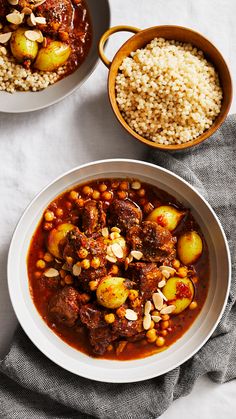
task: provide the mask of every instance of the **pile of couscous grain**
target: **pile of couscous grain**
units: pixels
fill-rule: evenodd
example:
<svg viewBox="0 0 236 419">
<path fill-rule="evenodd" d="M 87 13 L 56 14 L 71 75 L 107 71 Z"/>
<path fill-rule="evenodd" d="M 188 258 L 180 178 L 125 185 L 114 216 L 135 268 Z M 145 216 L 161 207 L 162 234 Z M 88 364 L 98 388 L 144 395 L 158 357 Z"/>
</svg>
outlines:
<svg viewBox="0 0 236 419">
<path fill-rule="evenodd" d="M 0 91 L 6 91 L 10 93 L 14 93 L 16 91 L 38 91 L 44 89 L 59 80 L 65 72 L 65 67 L 61 67 L 55 72 L 49 72 L 37 71 L 33 72 L 29 69 L 25 69 L 22 65 L 16 63 L 14 58 L 9 56 L 5 47 L 0 47 Z"/>
<path fill-rule="evenodd" d="M 139 49 L 123 60 L 116 78 L 116 99 L 122 115 L 130 127 L 140 135 L 159 144 L 181 144 L 195 139 L 213 124 L 216 117 L 220 112 L 223 94 L 217 73 L 212 65 L 204 58 L 203 53 L 195 48 L 190 44 L 167 40 L 160 38 L 154 38 L 144 49 Z"/>
</svg>

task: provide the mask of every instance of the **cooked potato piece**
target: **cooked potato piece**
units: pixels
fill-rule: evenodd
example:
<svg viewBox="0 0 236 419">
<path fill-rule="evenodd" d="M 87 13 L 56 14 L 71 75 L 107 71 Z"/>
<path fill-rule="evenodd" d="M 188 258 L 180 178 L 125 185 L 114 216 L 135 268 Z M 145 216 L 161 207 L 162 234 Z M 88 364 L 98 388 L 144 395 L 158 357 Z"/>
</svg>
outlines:
<svg viewBox="0 0 236 419">
<path fill-rule="evenodd" d="M 40 49 L 35 62 L 34 67 L 42 71 L 53 71 L 64 64 L 65 64 L 70 55 L 71 51 L 71 49 L 69 45 L 65 43 L 58 41 L 51 41 L 47 46 Z"/>
<path fill-rule="evenodd" d="M 147 220 L 150 221 L 154 221 L 161 225 L 161 226 L 166 227 L 169 231 L 173 231 L 177 226 L 179 222 L 183 217 L 185 213 L 184 211 L 180 211 L 175 208 L 171 206 L 161 206 L 156 208 L 148 215 Z"/>
<path fill-rule="evenodd" d="M 119 277 L 112 277 L 108 276 L 103 278 L 99 284 L 96 293 L 98 302 L 103 306 L 107 308 L 114 309 L 120 307 L 126 300 L 129 294 L 129 290 L 126 284 L 127 279 Z"/>
<path fill-rule="evenodd" d="M 75 226 L 71 224 L 67 223 L 62 223 L 64 224 L 61 224 L 57 227 L 51 230 L 48 237 L 48 241 L 47 246 L 50 253 L 56 257 L 59 258 L 61 257 L 59 246 L 60 242 L 66 237 L 67 233 L 75 228 Z"/>
<path fill-rule="evenodd" d="M 190 231 L 185 233 L 178 239 L 177 248 L 178 256 L 182 263 L 186 265 L 192 264 L 197 261 L 197 260 L 201 255 L 203 246 L 202 244 L 202 240 L 198 233 L 195 231 Z"/>
<path fill-rule="evenodd" d="M 176 307 L 174 311 L 173 310 L 173 314 L 177 314 L 181 312 L 187 308 L 190 304 L 193 298 L 194 294 L 194 287 L 191 280 L 188 278 L 171 277 L 167 282 L 162 291 L 166 298 L 172 302 Z"/>
<path fill-rule="evenodd" d="M 37 55 L 38 51 L 38 44 L 36 41 L 32 41 L 26 38 L 24 34 L 27 29 L 25 28 L 18 28 L 17 30 L 13 32 L 11 37 L 10 44 L 11 51 L 13 55 L 17 61 L 22 62 L 26 60 L 30 60 L 33 61 Z"/>
</svg>

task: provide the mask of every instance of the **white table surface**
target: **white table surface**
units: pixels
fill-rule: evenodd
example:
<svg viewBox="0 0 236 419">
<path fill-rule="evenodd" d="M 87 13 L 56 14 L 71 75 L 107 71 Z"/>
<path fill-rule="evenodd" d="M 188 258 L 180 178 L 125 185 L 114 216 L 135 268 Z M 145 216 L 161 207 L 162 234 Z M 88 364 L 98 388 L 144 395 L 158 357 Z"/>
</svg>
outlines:
<svg viewBox="0 0 236 419">
<path fill-rule="evenodd" d="M 116 121 L 110 108 L 106 93 L 107 69 L 100 63 L 93 74 L 79 90 L 60 103 L 45 110 L 23 115 L 0 114 L 0 191 L 1 195 L 0 218 L 0 356 L 6 352 L 17 323 L 8 297 L 6 266 L 9 243 L 15 226 L 23 210 L 33 197 L 43 187 L 63 172 L 79 164 L 98 159 L 115 157 L 142 158 L 147 150 L 145 146 L 129 138 Z M 221 51 L 229 63 L 234 81 L 236 77 L 236 4 L 234 0 L 111 0 L 112 25 L 127 24 L 142 28 L 160 24 L 176 24 L 190 27 L 197 30 L 212 40 Z M 213 383 L 206 377 L 201 377 L 190 395 L 174 402 L 167 412 L 162 415 L 162 419 L 177 419 L 189 415 L 191 419 L 232 418 L 236 409 L 236 381 L 220 385 Z M 112 39 L 107 49 L 109 57 L 127 36 L 118 33 Z M 236 112 L 236 98 L 231 106 L 231 113 Z"/>
</svg>

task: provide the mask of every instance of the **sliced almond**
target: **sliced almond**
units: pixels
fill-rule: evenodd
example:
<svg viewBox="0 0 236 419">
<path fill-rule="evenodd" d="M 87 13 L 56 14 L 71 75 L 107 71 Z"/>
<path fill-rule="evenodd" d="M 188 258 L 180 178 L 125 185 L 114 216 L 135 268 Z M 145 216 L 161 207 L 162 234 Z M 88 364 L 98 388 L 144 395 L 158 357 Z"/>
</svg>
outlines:
<svg viewBox="0 0 236 419">
<path fill-rule="evenodd" d="M 164 308 L 162 308 L 162 311 L 161 309 L 160 314 L 169 314 L 173 312 L 175 310 L 176 306 L 174 305 L 170 305 Z"/>
<path fill-rule="evenodd" d="M 49 277 L 55 277 L 59 275 L 59 273 L 57 269 L 53 268 L 51 268 L 47 269 L 44 273 L 44 276 L 51 278 Z"/>
<path fill-rule="evenodd" d="M 161 291 L 159 288 L 158 290 L 157 290 L 159 294 L 160 294 L 164 301 L 168 301 L 168 300 L 165 296 Z"/>
<path fill-rule="evenodd" d="M 110 262 L 112 263 L 116 263 L 117 261 L 116 257 L 111 257 L 113 256 L 106 255 L 106 259 Z"/>
<path fill-rule="evenodd" d="M 106 250 L 108 256 L 114 257 L 114 255 L 111 245 L 109 245 Z"/>
<path fill-rule="evenodd" d="M 73 275 L 75 276 L 79 276 L 81 273 L 82 268 L 81 268 L 80 264 L 74 264 L 72 270 Z"/>
<path fill-rule="evenodd" d="M 111 245 L 112 250 L 115 256 L 120 259 L 121 258 L 123 258 L 124 254 L 123 255 L 123 251 L 121 247 L 118 243 L 115 243 Z"/>
<path fill-rule="evenodd" d="M 0 34 L 0 43 L 6 44 L 4 43 L 6 43 L 10 40 L 12 33 L 13 32 L 8 32 L 6 33 Z"/>
<path fill-rule="evenodd" d="M 102 231 L 102 235 L 104 238 L 108 238 L 109 236 L 109 231 L 107 227 L 103 227 L 105 228 L 102 228 L 101 233 Z"/>
<path fill-rule="evenodd" d="M 162 296 L 158 293 L 154 293 L 152 296 L 153 301 L 154 305 L 157 310 L 161 310 L 163 306 L 163 300 Z"/>
<path fill-rule="evenodd" d="M 4 46 L 0 46 L 0 53 L 3 55 L 7 55 L 7 50 Z"/>
<path fill-rule="evenodd" d="M 138 317 L 136 312 L 135 311 L 130 309 L 126 309 L 125 316 L 126 319 L 132 321 L 138 320 L 137 319 Z"/>
<path fill-rule="evenodd" d="M 141 183 L 138 181 L 134 181 L 133 183 L 132 181 L 131 188 L 135 190 L 139 190 L 141 187 Z"/>
<path fill-rule="evenodd" d="M 55 257 L 55 261 L 59 264 L 63 263 L 62 262 L 62 261 L 56 258 Z"/>
<path fill-rule="evenodd" d="M 156 323 L 157 323 L 163 319 L 159 316 L 155 315 L 153 317 L 152 315 L 152 320 Z"/>
<path fill-rule="evenodd" d="M 112 227 L 111 230 L 112 232 L 116 232 L 120 233 L 122 231 L 117 227 Z"/>
<path fill-rule="evenodd" d="M 8 0 L 8 2 L 9 4 L 14 6 L 17 5 L 18 5 L 19 1 L 20 0 Z"/>
<path fill-rule="evenodd" d="M 37 24 L 40 24 L 45 25 L 46 23 L 46 18 L 44 17 L 38 16 L 40 17 L 35 17 L 35 20 Z"/>
<path fill-rule="evenodd" d="M 144 313 L 145 315 L 149 314 L 152 308 L 152 304 L 151 301 L 147 300 L 149 301 L 146 301 L 144 308 Z"/>
<path fill-rule="evenodd" d="M 161 288 L 163 288 L 166 284 L 166 280 L 162 279 L 164 280 L 162 280 L 158 283 L 158 287 Z"/>
<path fill-rule="evenodd" d="M 7 21 L 11 23 L 16 25 L 20 25 L 23 21 L 24 17 L 24 14 L 20 14 L 19 12 L 15 11 L 14 12 L 7 15 L 6 16 Z"/>
<path fill-rule="evenodd" d="M 143 253 L 141 251 L 133 250 L 132 249 L 131 254 L 133 257 L 134 258 L 137 260 L 139 260 L 143 257 Z"/>
<path fill-rule="evenodd" d="M 144 330 L 149 330 L 151 326 L 151 322 L 152 320 L 150 314 L 148 314 L 144 316 L 143 321 L 143 326 Z"/>
<path fill-rule="evenodd" d="M 38 43 L 42 43 L 44 39 L 42 32 L 40 30 L 36 29 L 35 32 L 37 32 L 39 34 L 39 38 L 36 40 Z"/>
<path fill-rule="evenodd" d="M 32 30 L 26 30 L 24 34 L 27 39 L 31 41 L 38 41 L 40 39 L 40 35 L 38 31 L 34 30 L 36 31 Z"/>
<path fill-rule="evenodd" d="M 171 276 L 173 276 L 176 272 L 177 271 L 173 268 L 168 266 L 163 266 L 165 265 L 159 267 L 159 269 L 160 269 L 163 276 L 167 279 Z"/>
<path fill-rule="evenodd" d="M 45 2 L 47 0 L 40 0 L 35 2 L 34 3 L 34 8 L 38 7 L 39 6 Z"/>
<path fill-rule="evenodd" d="M 119 237 L 119 233 L 115 232 L 112 232 L 110 235 L 110 239 L 113 240 L 117 239 Z"/>
<path fill-rule="evenodd" d="M 27 20 L 27 24 L 32 27 L 35 26 L 36 26 L 36 22 L 35 18 L 36 20 L 34 13 L 32 13 L 32 10 L 30 14 L 30 15 Z"/>
</svg>

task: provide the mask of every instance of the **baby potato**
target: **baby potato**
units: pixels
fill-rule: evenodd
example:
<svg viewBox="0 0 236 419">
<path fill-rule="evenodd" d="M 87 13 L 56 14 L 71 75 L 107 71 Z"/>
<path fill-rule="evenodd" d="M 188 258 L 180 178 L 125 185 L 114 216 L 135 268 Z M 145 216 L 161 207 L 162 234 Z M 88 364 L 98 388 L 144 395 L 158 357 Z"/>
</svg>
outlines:
<svg viewBox="0 0 236 419">
<path fill-rule="evenodd" d="M 100 305 L 110 309 L 114 309 L 120 307 L 126 300 L 129 294 L 129 290 L 126 284 L 127 279 L 120 277 L 114 277 L 108 276 L 103 278 L 99 284 L 96 293 L 97 299 Z"/>
<path fill-rule="evenodd" d="M 184 211 L 180 211 L 175 208 L 171 206 L 161 206 L 156 208 L 148 215 L 147 220 L 150 221 L 154 221 L 161 225 L 161 226 L 166 227 L 169 231 L 173 231 L 177 226 L 179 222 L 183 217 L 185 213 Z"/>
<path fill-rule="evenodd" d="M 193 299 L 194 293 L 194 287 L 192 281 L 188 278 L 171 277 L 167 282 L 162 291 L 167 299 L 172 301 L 172 302 L 176 307 L 172 314 L 177 314 L 181 312 L 187 308 L 190 304 Z"/>
<path fill-rule="evenodd" d="M 191 231 L 184 233 L 178 240 L 177 244 L 177 248 L 178 256 L 182 263 L 186 265 L 192 264 L 197 261 L 197 260 L 201 255 L 203 246 L 202 244 L 202 240 L 198 233 L 195 231 Z"/>
<path fill-rule="evenodd" d="M 15 58 L 17 61 L 22 62 L 26 60 L 30 60 L 33 61 L 37 55 L 38 51 L 38 44 L 36 41 L 32 41 L 26 38 L 24 34 L 27 29 L 22 27 L 21 27 L 14 31 L 13 32 L 10 41 L 10 46 L 12 54 Z"/>
<path fill-rule="evenodd" d="M 49 252 L 56 257 L 59 258 L 61 257 L 59 245 L 62 240 L 66 237 L 67 233 L 75 228 L 75 226 L 71 224 L 67 223 L 63 223 L 58 226 L 50 231 L 48 238 L 47 247 Z"/>
<path fill-rule="evenodd" d="M 69 45 L 65 43 L 58 41 L 51 41 L 46 47 L 42 47 L 39 51 L 35 62 L 34 65 L 35 68 L 42 71 L 53 71 L 57 69 L 61 65 L 65 64 L 70 55 L 71 51 L 71 49 Z"/>
</svg>

